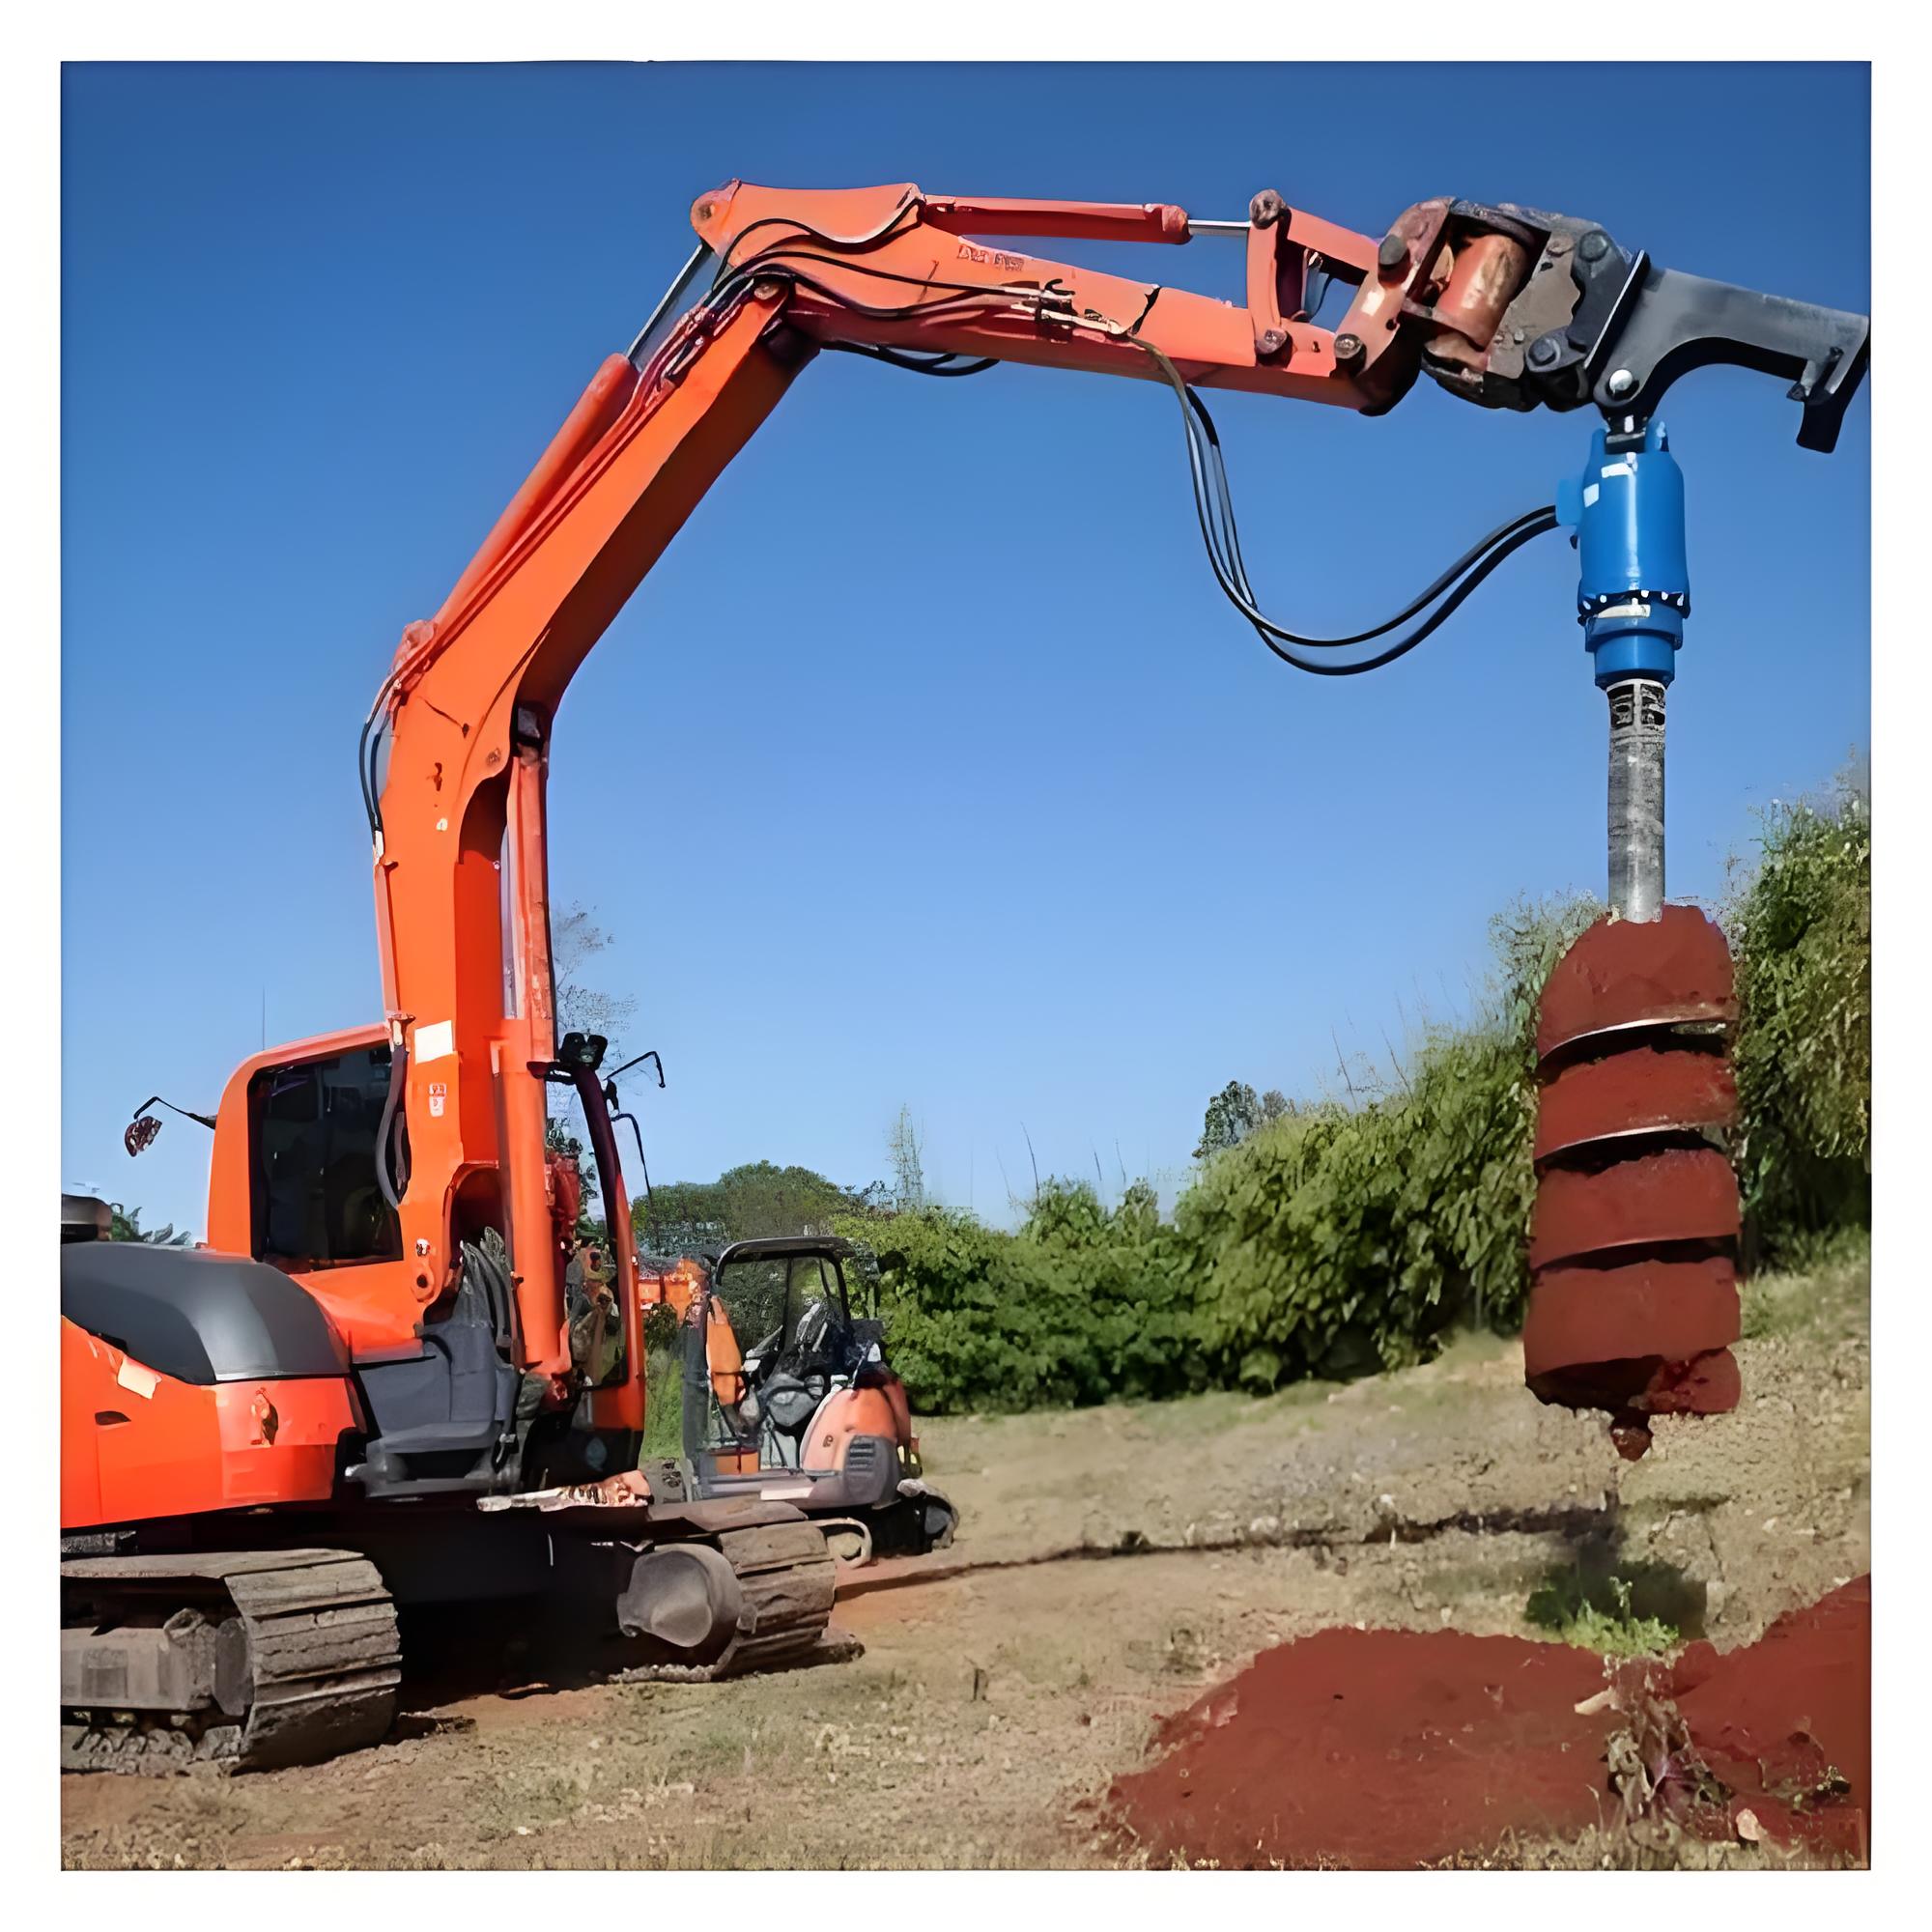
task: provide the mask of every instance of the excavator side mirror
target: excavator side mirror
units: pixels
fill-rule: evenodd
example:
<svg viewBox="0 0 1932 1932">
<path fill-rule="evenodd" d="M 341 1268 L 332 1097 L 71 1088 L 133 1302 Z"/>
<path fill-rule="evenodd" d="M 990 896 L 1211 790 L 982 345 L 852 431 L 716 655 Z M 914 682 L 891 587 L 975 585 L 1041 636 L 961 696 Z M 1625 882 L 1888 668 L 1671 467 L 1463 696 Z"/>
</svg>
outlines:
<svg viewBox="0 0 1932 1932">
<path fill-rule="evenodd" d="M 124 1132 L 124 1145 L 130 1157 L 139 1155 L 157 1136 L 163 1123 L 147 1110 L 158 1106 L 191 1120 L 213 1131 L 216 1129 L 216 1121 L 207 1115 L 174 1106 L 157 1094 L 149 1097 L 135 1111 L 135 1117 Z"/>
</svg>

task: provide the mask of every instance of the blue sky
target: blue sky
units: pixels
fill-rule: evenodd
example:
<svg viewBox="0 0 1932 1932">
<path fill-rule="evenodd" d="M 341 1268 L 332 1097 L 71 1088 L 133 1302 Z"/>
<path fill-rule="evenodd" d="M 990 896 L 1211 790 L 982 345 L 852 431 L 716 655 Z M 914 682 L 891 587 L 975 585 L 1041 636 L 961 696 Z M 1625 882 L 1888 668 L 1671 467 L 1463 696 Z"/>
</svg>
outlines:
<svg viewBox="0 0 1932 1932">
<path fill-rule="evenodd" d="M 911 180 L 932 192 L 1175 201 L 1198 216 L 1239 217 L 1259 187 L 1370 234 L 1428 194 L 1519 201 L 1592 217 L 1665 265 L 1856 310 L 1868 307 L 1868 80 L 1862 66 L 1572 68 L 554 66 L 68 67 L 63 83 L 63 1174 L 200 1230 L 209 1138 L 178 1121 L 132 1169 L 119 1131 L 145 1094 L 209 1108 L 237 1059 L 271 1040 L 378 1017 L 380 991 L 353 739 L 403 625 L 434 610 L 603 355 L 626 343 L 690 249 L 689 202 L 725 178 L 813 187 Z M 600 977 L 639 1003 L 627 1047 L 661 1049 L 671 1085 L 641 1103 L 656 1177 L 703 1179 L 747 1158 L 802 1162 L 856 1183 L 884 1173 L 889 1121 L 911 1105 L 935 1192 L 999 1218 L 1035 1148 L 1042 1172 L 1182 1171 L 1207 1096 L 1233 1076 L 1303 1094 L 1337 1084 L 1335 1062 L 1466 1008 L 1492 912 L 1519 893 L 1602 887 L 1605 717 L 1575 625 L 1573 554 L 1552 536 L 1517 557 L 1419 653 L 1362 680 L 1310 680 L 1278 667 L 1219 597 L 1199 549 L 1172 397 L 1155 386 L 1010 368 L 957 385 L 825 355 L 712 493 L 582 670 L 559 719 L 552 781 L 554 897 L 588 903 L 614 939 Z M 1663 412 L 1688 478 L 1694 611 L 1671 700 L 1669 795 L 1672 896 L 1713 897 L 1765 801 L 1820 784 L 1869 733 L 1869 402 L 1861 398 L 1831 459 L 1795 448 L 1796 410 L 1769 379 L 1719 370 L 1688 379 Z M 1380 421 L 1264 399 L 1215 396 L 1251 572 L 1275 615 L 1314 630 L 1381 616 L 1484 528 L 1541 501 L 1580 463 L 1592 418 L 1482 413 L 1425 385 Z M 1239 298 L 1239 244 L 1200 240 L 1185 249 L 1060 253 Z"/>
</svg>

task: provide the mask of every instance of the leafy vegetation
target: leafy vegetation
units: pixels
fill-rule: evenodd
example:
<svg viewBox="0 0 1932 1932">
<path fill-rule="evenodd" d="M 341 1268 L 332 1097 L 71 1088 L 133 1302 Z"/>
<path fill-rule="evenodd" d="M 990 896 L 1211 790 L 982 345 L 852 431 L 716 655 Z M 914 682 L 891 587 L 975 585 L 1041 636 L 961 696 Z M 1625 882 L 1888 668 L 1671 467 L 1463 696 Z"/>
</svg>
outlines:
<svg viewBox="0 0 1932 1932">
<path fill-rule="evenodd" d="M 965 1214 L 941 1210 L 919 1215 L 844 1215 L 836 1231 L 867 1242 L 879 1256 L 881 1312 L 887 1320 L 893 1361 L 917 1405 L 928 1412 L 1013 1409 L 1166 1396 L 1207 1386 L 1209 1378 L 1198 1345 L 1191 1282 L 1179 1263 L 1175 1231 L 1161 1223 L 1152 1189 L 1138 1182 L 1110 1209 L 1085 1181 L 1043 1182 L 1018 1234 L 991 1230 Z"/>
<path fill-rule="evenodd" d="M 1412 1363 L 1460 1317 L 1509 1325 L 1519 1319 L 1525 1287 L 1521 1234 L 1532 1189 L 1526 1136 L 1531 1107 L 1520 1042 L 1495 1026 L 1430 1038 L 1413 1058 L 1402 1091 L 1351 1109 L 1332 1101 L 1287 1116 L 1214 1161 L 1179 1203 L 1177 1235 L 1196 1272 L 1200 1344 L 1223 1376 L 1259 1390 L 1305 1374 L 1345 1375 Z"/>
<path fill-rule="evenodd" d="M 1194 1151 L 1194 1158 L 1202 1159 L 1238 1144 L 1261 1126 L 1284 1117 L 1292 1111 L 1291 1104 L 1278 1090 L 1271 1090 L 1258 1097 L 1250 1085 L 1233 1080 L 1207 1104 L 1202 1135 Z"/>
<path fill-rule="evenodd" d="M 1676 1626 L 1659 1617 L 1638 1615 L 1633 1610 L 1633 1584 L 1615 1574 L 1588 1581 L 1574 1570 L 1532 1592 L 1524 1611 L 1527 1622 L 1563 1642 L 1606 1656 L 1636 1657 L 1659 1655 L 1674 1649 L 1683 1639 Z"/>
<path fill-rule="evenodd" d="M 1871 1050 L 1871 828 L 1869 791 L 1859 775 L 1847 773 L 1824 799 L 1774 806 L 1762 818 L 1758 861 L 1735 886 L 1723 916 L 1737 957 L 1741 1021 L 1734 1058 L 1745 1131 L 1738 1156 L 1752 1242 L 1763 1259 L 1802 1265 L 1844 1230 L 1869 1228 Z"/>
<path fill-rule="evenodd" d="M 658 1183 L 648 1199 L 640 1194 L 633 1200 L 633 1218 L 637 1240 L 648 1253 L 676 1254 L 714 1250 L 728 1241 L 789 1235 L 830 1232 L 837 1216 L 870 1210 L 879 1198 L 878 1188 L 849 1189 L 808 1168 L 760 1161 L 734 1167 L 711 1182 Z"/>
<path fill-rule="evenodd" d="M 155 1229 L 144 1229 L 140 1222 L 141 1208 L 111 1204 L 109 1239 L 120 1241 L 134 1241 L 161 1247 L 184 1248 L 192 1245 L 193 1236 L 190 1230 L 177 1231 L 171 1222 Z"/>
</svg>

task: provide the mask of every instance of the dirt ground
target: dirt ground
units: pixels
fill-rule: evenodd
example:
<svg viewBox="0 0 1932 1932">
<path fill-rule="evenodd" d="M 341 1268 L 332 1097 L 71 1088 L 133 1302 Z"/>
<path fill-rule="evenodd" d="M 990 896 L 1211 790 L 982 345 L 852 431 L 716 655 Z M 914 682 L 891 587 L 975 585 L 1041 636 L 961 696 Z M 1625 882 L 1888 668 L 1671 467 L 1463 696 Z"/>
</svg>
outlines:
<svg viewBox="0 0 1932 1932">
<path fill-rule="evenodd" d="M 1114 1776 L 1142 1763 L 1157 1724 L 1273 1643 L 1339 1624 L 1535 1636 L 1524 1611 L 1538 1586 L 1564 1581 L 1598 1600 L 1609 1576 L 1631 1585 L 1630 1611 L 1728 1648 L 1870 1567 L 1868 1277 L 1855 1264 L 1808 1278 L 1772 1278 L 1747 1290 L 1742 1408 L 1719 1421 L 1662 1420 L 1647 1459 L 1622 1463 L 1597 1419 L 1541 1407 L 1522 1389 L 1520 1347 L 1470 1338 L 1430 1367 L 1347 1385 L 1024 1417 L 933 1420 L 923 1429 L 929 1473 L 962 1507 L 962 1532 L 932 1577 L 856 1573 L 835 1619 L 867 1646 L 856 1662 L 724 1685 L 527 1686 L 509 1695 L 423 1690 L 387 1744 L 316 1768 L 238 1777 L 64 1777 L 63 1861 L 80 1867 L 1071 1866 L 1139 1862 L 1136 1847 L 1107 1829 L 1097 1802 Z M 1473 1846 L 1460 1862 L 1554 1864 L 1641 1861 L 1609 1827 L 1567 1843 Z M 1687 1861 L 1764 1862 L 1777 1855 L 1741 1847 Z"/>
</svg>

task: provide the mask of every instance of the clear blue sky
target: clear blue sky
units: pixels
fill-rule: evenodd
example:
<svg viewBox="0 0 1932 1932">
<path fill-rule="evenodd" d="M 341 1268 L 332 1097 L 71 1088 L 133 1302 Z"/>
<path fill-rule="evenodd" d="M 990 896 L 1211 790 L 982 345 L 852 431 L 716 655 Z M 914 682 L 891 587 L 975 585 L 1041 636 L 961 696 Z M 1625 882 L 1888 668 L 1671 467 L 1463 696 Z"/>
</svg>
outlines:
<svg viewBox="0 0 1932 1932">
<path fill-rule="evenodd" d="M 1592 217 L 1666 265 L 1853 309 L 1868 306 L 1868 81 L 1864 68 L 185 67 L 68 67 L 63 110 L 63 1175 L 200 1231 L 209 1138 L 178 1121 L 133 1168 L 119 1131 L 146 1093 L 209 1108 L 237 1059 L 272 1040 L 379 1016 L 367 846 L 351 763 L 355 730 L 403 625 L 433 611 L 602 355 L 624 346 L 690 249 L 689 202 L 724 178 L 817 187 L 910 180 L 934 192 L 1177 201 L 1200 216 L 1239 217 L 1259 187 L 1371 234 L 1427 194 L 1519 201 Z M 662 1049 L 671 1086 L 641 1100 L 657 1177 L 697 1179 L 760 1156 L 868 1180 L 902 1100 L 925 1126 L 927 1177 L 946 1199 L 999 1215 L 1035 1145 L 1043 1173 L 1183 1168 L 1207 1096 L 1233 1076 L 1303 1094 L 1335 1082 L 1334 1060 L 1466 1006 L 1492 911 L 1518 893 L 1602 887 L 1605 718 L 1573 618 L 1573 554 L 1544 537 L 1401 666 L 1341 684 L 1280 668 L 1220 599 L 1199 550 L 1172 397 L 1154 386 L 1009 368 L 956 385 L 825 355 L 714 491 L 581 673 L 558 723 L 553 785 L 554 898 L 589 902 L 615 938 L 603 980 L 640 1002 L 629 1047 Z M 1689 379 L 1664 411 L 1688 476 L 1694 611 L 1670 711 L 1672 895 L 1712 897 L 1761 802 L 1819 784 L 1869 732 L 1868 400 L 1829 460 L 1795 448 L 1796 410 L 1770 380 L 1723 370 Z M 1580 462 L 1592 419 L 1478 412 L 1425 385 L 1381 421 L 1261 399 L 1216 398 L 1251 571 L 1275 614 L 1314 629 L 1383 614 L 1480 530 L 1540 501 Z M 1239 298 L 1238 244 L 1206 241 L 1105 264 Z"/>
</svg>

